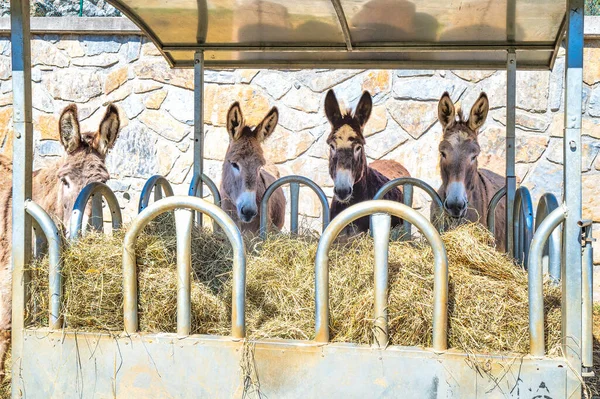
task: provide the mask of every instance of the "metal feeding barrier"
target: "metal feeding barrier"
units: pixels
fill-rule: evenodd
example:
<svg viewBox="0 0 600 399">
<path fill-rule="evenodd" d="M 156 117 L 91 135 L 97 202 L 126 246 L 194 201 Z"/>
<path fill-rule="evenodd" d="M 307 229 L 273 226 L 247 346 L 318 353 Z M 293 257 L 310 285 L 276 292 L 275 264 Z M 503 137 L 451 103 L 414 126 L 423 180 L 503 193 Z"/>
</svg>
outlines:
<svg viewBox="0 0 600 399">
<path fill-rule="evenodd" d="M 528 265 L 528 260 L 531 242 L 533 237 L 534 227 L 534 220 L 532 199 L 529 191 L 526 187 L 522 186 L 515 191 L 514 213 L 513 224 L 513 236 L 514 240 L 513 249 L 513 257 L 519 262 L 524 265 Z"/>
<path fill-rule="evenodd" d="M 39 232 L 43 234 L 48 245 L 48 255 L 49 267 L 48 274 L 49 282 L 48 286 L 49 290 L 48 305 L 49 313 L 48 317 L 50 329 L 59 329 L 63 326 L 60 314 L 60 309 L 62 297 L 62 277 L 61 273 L 62 265 L 61 260 L 62 242 L 61 233 L 52 219 L 44 209 L 30 199 L 25 202 L 25 210 L 33 219 L 37 225 Z"/>
<path fill-rule="evenodd" d="M 172 187 L 168 180 L 164 177 L 160 175 L 154 175 L 147 180 L 143 187 L 141 192 L 140 197 L 138 208 L 138 213 L 142 212 L 149 205 L 150 199 L 152 192 L 154 193 L 154 202 L 155 202 L 165 197 L 173 196 L 174 194 Z"/>
<path fill-rule="evenodd" d="M 306 177 L 294 175 L 289 175 L 278 179 L 267 188 L 260 203 L 260 237 L 265 240 L 268 228 L 268 202 L 273 193 L 280 187 L 290 183 L 290 232 L 294 234 L 298 234 L 299 202 L 299 193 L 301 185 L 308 187 L 316 194 L 321 204 L 322 210 L 322 230 L 324 231 L 328 225 L 330 220 L 328 199 L 322 189 L 313 181 Z"/>
<path fill-rule="evenodd" d="M 375 332 L 374 343 L 380 347 L 386 347 L 388 343 L 388 257 L 389 239 L 391 224 L 391 215 L 401 218 L 416 226 L 432 247 L 434 258 L 434 293 L 433 316 L 433 349 L 438 352 L 447 350 L 448 263 L 446 251 L 440 236 L 433 225 L 421 214 L 407 205 L 392 201 L 384 200 L 370 200 L 353 205 L 342 212 L 332 221 L 322 234 L 317 251 L 315 265 L 315 272 L 316 276 L 315 291 L 316 317 L 315 317 L 316 341 L 325 343 L 329 341 L 329 278 L 328 255 L 330 247 L 335 239 L 348 224 L 361 217 L 372 215 L 375 220 L 373 234 L 375 249 L 375 264 L 374 268 L 375 282 Z"/>
<path fill-rule="evenodd" d="M 487 218 L 486 222 L 488 228 L 492 234 L 495 235 L 495 217 L 496 209 L 500 202 L 502 198 L 506 196 L 507 192 L 506 186 L 504 186 L 495 193 L 492 197 L 488 205 L 487 212 Z"/>
<path fill-rule="evenodd" d="M 177 290 L 177 333 L 181 336 L 190 335 L 191 325 L 191 233 L 193 221 L 192 210 L 206 214 L 212 218 L 224 232 L 233 247 L 233 269 L 232 318 L 231 336 L 235 338 L 245 338 L 245 294 L 246 262 L 244 246 L 241 234 L 233 221 L 222 209 L 215 205 L 196 197 L 188 196 L 171 196 L 151 204 L 134 219 L 125 236 L 123 254 L 124 320 L 125 333 L 134 333 L 138 331 L 138 284 L 137 280 L 135 244 L 138 235 L 149 222 L 161 214 L 171 210 L 175 210 L 178 285 Z"/>
<path fill-rule="evenodd" d="M 202 184 L 204 184 L 208 187 L 210 192 L 213 197 L 214 204 L 220 207 L 222 199 L 219 191 L 216 185 L 211 178 L 202 173 L 198 174 L 195 174 L 189 186 L 188 195 L 196 197 L 198 196 L 202 198 Z M 203 217 L 202 213 L 198 213 L 196 218 L 198 225 L 202 226 L 203 221 Z M 213 231 L 217 231 L 217 223 L 213 221 Z"/>
<path fill-rule="evenodd" d="M 116 230 L 122 226 L 122 215 L 118 201 L 114 193 L 105 183 L 95 182 L 89 184 L 82 189 L 75 202 L 71 216 L 69 235 L 69 239 L 74 240 L 78 238 L 82 232 L 83 218 L 88 202 L 92 199 L 96 198 L 101 202 L 103 197 L 108 205 L 111 216 L 112 228 Z M 100 212 L 103 210 L 100 205 Z M 92 206 L 92 211 L 95 209 Z"/>
<path fill-rule="evenodd" d="M 562 239 L 561 228 L 559 224 L 551 233 L 547 240 L 543 250 L 543 272 L 548 273 L 552 280 L 556 283 L 560 282 L 562 255 Z M 535 223 L 535 232 L 537 232 L 541 224 L 559 205 L 555 195 L 546 192 L 540 199 L 536 210 Z"/>
<path fill-rule="evenodd" d="M 403 177 L 401 178 L 393 179 L 385 184 L 378 190 L 373 199 L 378 200 L 383 199 L 388 192 L 397 187 L 402 186 L 403 188 L 403 203 L 412 208 L 413 202 L 413 187 L 418 187 L 427 193 L 441 214 L 437 215 L 431 215 L 430 218 L 435 227 L 443 211 L 443 202 L 435 189 L 431 186 L 422 180 L 410 177 Z M 407 221 L 403 221 L 401 239 L 406 241 L 411 239 L 411 224 Z M 373 220 L 371 217 L 370 226 L 372 232 L 373 230 Z M 437 230 L 440 231 L 439 225 Z"/>
</svg>

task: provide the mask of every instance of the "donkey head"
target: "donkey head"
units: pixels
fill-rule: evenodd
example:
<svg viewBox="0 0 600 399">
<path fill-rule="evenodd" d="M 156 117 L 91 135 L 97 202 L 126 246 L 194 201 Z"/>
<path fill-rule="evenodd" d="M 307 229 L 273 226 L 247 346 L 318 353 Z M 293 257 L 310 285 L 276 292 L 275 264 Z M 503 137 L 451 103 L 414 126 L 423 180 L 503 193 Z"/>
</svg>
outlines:
<svg viewBox="0 0 600 399">
<path fill-rule="evenodd" d="M 261 169 L 266 163 L 262 150 L 261 143 L 273 133 L 278 121 L 278 111 L 275 106 L 270 110 L 262 121 L 254 128 L 246 126 L 239 103 L 235 102 L 230 108 L 227 115 L 227 129 L 230 136 L 230 141 L 226 154 L 222 174 L 222 190 L 226 195 L 236 206 L 239 219 L 246 223 L 251 222 L 258 213 L 257 194 L 258 182 Z"/>
<path fill-rule="evenodd" d="M 348 202 L 352 196 L 354 184 L 364 178 L 367 168 L 367 160 L 364 150 L 365 140 L 363 134 L 363 129 L 369 118 L 372 108 L 372 101 L 370 93 L 365 91 L 360 99 L 353 116 L 349 110 L 342 115 L 336 96 L 332 90 L 328 90 L 325 102 L 325 113 L 332 127 L 331 132 L 327 140 L 330 148 L 329 157 L 329 173 L 334 182 L 334 195 L 341 202 Z"/>
<path fill-rule="evenodd" d="M 75 200 L 83 188 L 90 183 L 95 182 L 105 183 L 110 177 L 105 164 L 106 153 L 114 144 L 119 132 L 120 121 L 117 107 L 110 103 L 97 131 L 81 133 L 79 124 L 76 105 L 72 104 L 65 108 L 60 117 L 59 126 L 60 140 L 67 153 L 56 172 L 56 180 L 46 184 L 55 184 L 57 189 L 57 201 L 55 207 L 57 215 L 62 221 L 65 226 L 69 226 L 69 221 Z"/>
<path fill-rule="evenodd" d="M 444 208 L 449 215 L 457 218 L 465 216 L 468 206 L 468 192 L 473 189 L 473 183 L 477 175 L 477 157 L 481 151 L 478 142 L 478 136 L 479 130 L 486 120 L 489 108 L 489 103 L 486 95 L 483 91 L 472 107 L 468 120 L 465 120 L 461 110 L 456 111 L 455 107 L 448 93 L 444 92 L 438 104 L 438 117 L 443 129 L 443 137 L 439 146 L 440 156 L 440 168 L 444 192 L 441 193 L 444 200 Z"/>
</svg>

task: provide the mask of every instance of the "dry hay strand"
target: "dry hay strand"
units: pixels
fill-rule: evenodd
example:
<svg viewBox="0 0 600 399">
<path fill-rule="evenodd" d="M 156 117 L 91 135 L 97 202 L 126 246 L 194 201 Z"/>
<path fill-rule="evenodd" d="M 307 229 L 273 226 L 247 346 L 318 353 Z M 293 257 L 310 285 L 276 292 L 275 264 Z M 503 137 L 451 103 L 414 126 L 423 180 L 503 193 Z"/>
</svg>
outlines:
<svg viewBox="0 0 600 399">
<path fill-rule="evenodd" d="M 494 249 L 492 235 L 480 224 L 466 224 L 442 235 L 449 258 L 449 346 L 471 353 L 527 353 L 529 349 L 527 275 L 510 258 Z M 252 240 L 247 242 L 246 326 L 249 338 L 314 339 L 314 263 L 318 240 L 313 236 L 270 235 L 266 241 Z M 91 233 L 65 249 L 63 270 L 64 278 L 63 313 L 66 327 L 70 329 L 119 332 L 123 330 L 121 264 L 123 232 L 116 232 L 113 236 Z M 424 240 L 410 242 L 391 242 L 389 252 L 389 318 L 390 344 L 429 347 L 432 341 L 433 287 L 433 252 Z M 373 242 L 367 235 L 335 245 L 330 250 L 330 335 L 333 342 L 371 343 L 373 338 Z M 168 217 L 147 227 L 137 241 L 140 329 L 145 332 L 174 332 L 176 328 L 176 241 L 172 218 Z M 231 248 L 223 236 L 195 228 L 193 235 L 192 331 L 198 333 L 229 335 L 231 323 Z M 32 266 L 31 299 L 27 308 L 35 325 L 47 325 L 47 259 Z M 545 284 L 547 346 L 551 355 L 557 354 L 560 331 L 560 289 Z"/>
</svg>

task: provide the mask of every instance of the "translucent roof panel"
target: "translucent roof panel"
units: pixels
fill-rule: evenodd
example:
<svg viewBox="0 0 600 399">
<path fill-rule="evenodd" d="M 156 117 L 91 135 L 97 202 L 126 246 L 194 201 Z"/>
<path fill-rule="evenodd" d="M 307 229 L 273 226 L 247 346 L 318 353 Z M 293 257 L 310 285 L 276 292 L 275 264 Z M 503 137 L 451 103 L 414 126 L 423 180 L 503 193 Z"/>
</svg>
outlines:
<svg viewBox="0 0 600 399">
<path fill-rule="evenodd" d="M 494 69 L 505 68 L 507 49 L 517 50 L 517 68 L 546 69 L 552 66 L 564 29 L 566 2 L 543 0 L 369 0 L 108 0 L 142 29 L 154 42 L 173 67 L 192 67 L 195 52 L 204 51 L 205 66 L 234 68 L 253 67 L 351 68 L 356 67 L 414 68 L 419 67 Z"/>
</svg>

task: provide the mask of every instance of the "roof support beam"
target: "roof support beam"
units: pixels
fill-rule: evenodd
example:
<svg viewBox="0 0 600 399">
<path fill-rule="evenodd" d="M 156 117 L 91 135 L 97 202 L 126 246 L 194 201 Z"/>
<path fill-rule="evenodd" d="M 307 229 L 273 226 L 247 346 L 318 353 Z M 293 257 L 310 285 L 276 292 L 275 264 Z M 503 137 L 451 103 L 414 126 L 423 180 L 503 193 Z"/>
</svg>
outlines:
<svg viewBox="0 0 600 399">
<path fill-rule="evenodd" d="M 333 6 L 336 12 L 344 37 L 347 51 L 352 51 L 353 49 L 350 32 L 348 23 L 347 22 L 343 8 L 339 0 L 331 0 Z"/>
</svg>

